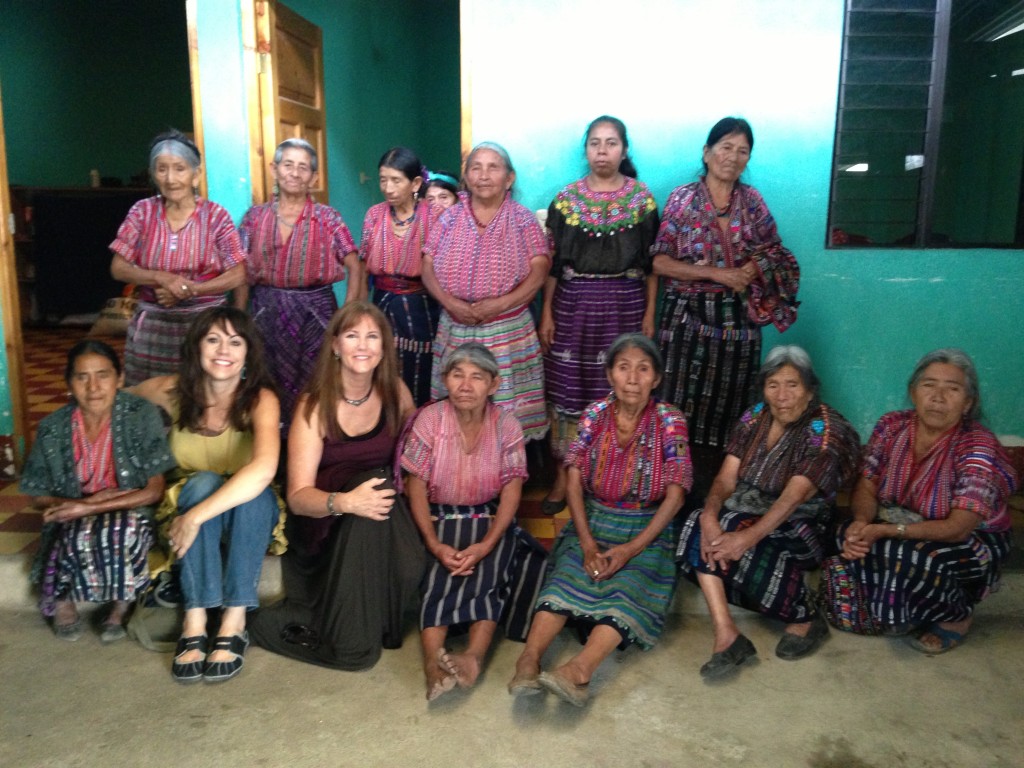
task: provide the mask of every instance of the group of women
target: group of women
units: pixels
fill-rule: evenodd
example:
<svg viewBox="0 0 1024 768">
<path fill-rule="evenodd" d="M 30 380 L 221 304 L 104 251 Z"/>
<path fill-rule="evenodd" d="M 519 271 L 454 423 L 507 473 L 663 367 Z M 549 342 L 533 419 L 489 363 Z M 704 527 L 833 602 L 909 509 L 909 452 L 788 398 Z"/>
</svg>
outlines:
<svg viewBox="0 0 1024 768">
<path fill-rule="evenodd" d="M 672 193 L 662 215 L 631 163 L 625 125 L 603 115 L 588 125 L 585 143 L 589 174 L 561 191 L 548 209 L 548 233 L 510 196 L 516 175 L 506 150 L 486 141 L 467 155 L 463 191 L 450 173 L 427 174 L 409 149 L 389 149 L 378 165 L 383 202 L 368 211 L 358 252 L 337 212 L 311 200 L 317 155 L 303 140 L 286 140 L 275 154 L 276 199 L 247 213 L 238 236 L 221 208 L 196 196 L 199 151 L 180 133 L 157 137 L 149 164 L 160 195 L 135 205 L 114 241 L 113 274 L 140 286 L 141 300 L 127 337 L 125 377 L 110 347 L 89 340 L 71 350 L 66 373 L 73 401 L 42 423 L 22 481 L 48 523 L 38 565 L 43 609 L 61 638 L 81 635 L 76 602 L 106 602 L 102 640 L 120 638 L 127 608 L 149 585 L 146 556 L 158 528 L 179 564 L 186 611 L 171 674 L 180 682 L 227 680 L 239 673 L 250 639 L 277 653 L 334 668 L 365 669 L 402 640 L 405 613 L 418 607 L 427 698 L 476 683 L 497 627 L 525 644 L 508 689 L 514 696 L 546 692 L 582 707 L 596 667 L 617 647 L 651 648 L 661 632 L 679 571 L 699 585 L 709 606 L 715 638 L 702 677 L 730 675 L 757 651 L 731 618 L 729 604 L 753 609 L 786 625 L 775 654 L 790 661 L 814 653 L 833 626 L 864 633 L 910 632 L 914 648 L 936 654 L 963 642 L 976 604 L 995 584 L 1010 544 L 1007 499 L 1018 481 L 997 439 L 979 423 L 980 396 L 974 363 L 960 350 L 939 350 L 922 358 L 907 387 L 914 409 L 882 417 L 862 458 L 858 435 L 840 413 L 822 402 L 812 362 L 800 347 L 777 347 L 761 362 L 760 327 L 794 322 L 799 271 L 759 193 L 739 180 L 754 144 L 750 125 L 735 117 L 718 121 L 703 150 L 704 175 Z M 550 422 L 558 470 L 544 510 L 571 514 L 550 556 L 514 522 L 526 473 L 525 443 L 544 436 Z M 262 557 L 272 539 L 288 540 L 283 565 L 285 599 L 251 616 Z M 567 623 L 578 628 L 584 647 L 561 665 L 543 670 L 545 652 Z M 287 442 L 284 532 L 274 480 L 284 436 Z M 850 521 L 833 521 L 835 495 L 855 481 Z M 336 310 L 330 283 L 348 275 L 346 306 Z M 822 600 L 807 590 L 805 573 L 822 567 Z M 660 331 L 654 325 L 660 283 L 665 286 Z M 447 648 L 460 632 L 469 633 L 462 653 Z M 220 609 L 212 643 L 207 626 L 210 609 Z M 251 311 L 225 306 L 228 289 Z M 529 304 L 543 290 L 538 327 Z M 172 427 L 166 439 L 156 405 Z"/>
</svg>

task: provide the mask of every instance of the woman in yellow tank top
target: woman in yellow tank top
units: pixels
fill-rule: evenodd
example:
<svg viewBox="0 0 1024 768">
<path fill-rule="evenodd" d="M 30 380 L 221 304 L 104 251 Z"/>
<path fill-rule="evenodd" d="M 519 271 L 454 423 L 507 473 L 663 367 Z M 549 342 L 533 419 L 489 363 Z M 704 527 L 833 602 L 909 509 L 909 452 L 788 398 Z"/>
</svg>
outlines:
<svg viewBox="0 0 1024 768">
<path fill-rule="evenodd" d="M 168 545 L 181 563 L 181 585 L 185 600 L 184 626 L 172 667 L 172 676 L 180 683 L 226 681 L 240 672 L 247 643 L 246 611 L 258 606 L 257 587 L 263 559 L 278 515 L 278 505 L 270 484 L 277 470 L 280 447 L 280 406 L 264 362 L 262 346 L 249 316 L 237 309 L 221 305 L 201 313 L 192 324 L 183 343 L 181 369 L 178 375 L 157 377 L 138 384 L 133 390 L 165 409 L 173 421 L 169 442 L 182 478 L 187 478 L 177 494 L 177 514 L 168 531 Z M 222 608 L 220 625 L 212 644 L 207 637 L 207 609 Z"/>
</svg>

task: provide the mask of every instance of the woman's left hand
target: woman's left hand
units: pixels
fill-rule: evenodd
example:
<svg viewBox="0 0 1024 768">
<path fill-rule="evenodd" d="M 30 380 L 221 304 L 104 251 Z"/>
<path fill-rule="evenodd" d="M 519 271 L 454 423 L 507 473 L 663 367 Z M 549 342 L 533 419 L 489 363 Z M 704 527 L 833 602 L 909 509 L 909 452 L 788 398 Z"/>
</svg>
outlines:
<svg viewBox="0 0 1024 768">
<path fill-rule="evenodd" d="M 172 522 L 168 532 L 168 542 L 172 551 L 179 559 L 183 557 L 189 549 L 197 536 L 200 525 L 196 523 L 188 512 L 175 518 Z"/>
<path fill-rule="evenodd" d="M 711 561 L 709 565 L 712 569 L 717 566 L 724 572 L 728 571 L 730 563 L 737 561 L 754 545 L 745 531 L 724 533 L 710 544 Z"/>
<path fill-rule="evenodd" d="M 81 501 L 73 500 L 59 503 L 46 509 L 42 516 L 45 523 L 65 523 L 81 517 L 87 516 L 90 512 L 89 505 Z"/>
<path fill-rule="evenodd" d="M 585 564 L 590 569 L 588 574 L 593 581 L 601 581 L 609 579 L 623 567 L 636 554 L 631 548 L 623 543 L 596 554 L 594 562 Z"/>
<path fill-rule="evenodd" d="M 501 305 L 501 300 L 496 297 L 489 297 L 471 304 L 472 309 L 477 319 L 477 323 L 486 323 L 503 313 L 504 309 Z"/>
<path fill-rule="evenodd" d="M 476 565 L 489 554 L 490 549 L 482 543 L 477 542 L 456 553 L 455 560 L 460 564 L 458 568 L 451 571 L 451 575 L 456 576 L 468 576 L 472 574 Z"/>
<path fill-rule="evenodd" d="M 642 320 L 642 326 L 641 331 L 643 335 L 654 340 L 655 334 L 655 320 L 653 314 L 649 315 L 645 314 Z"/>
</svg>

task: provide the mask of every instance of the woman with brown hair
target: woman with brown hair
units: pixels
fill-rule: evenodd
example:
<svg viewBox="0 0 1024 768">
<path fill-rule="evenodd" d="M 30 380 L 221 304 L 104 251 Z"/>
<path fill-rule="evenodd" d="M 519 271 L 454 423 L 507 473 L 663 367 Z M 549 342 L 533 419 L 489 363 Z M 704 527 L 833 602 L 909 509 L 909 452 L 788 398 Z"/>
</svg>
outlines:
<svg viewBox="0 0 1024 768">
<path fill-rule="evenodd" d="M 393 488 L 392 460 L 403 419 L 414 409 L 411 393 L 400 377 L 390 324 L 378 308 L 360 299 L 337 311 L 329 324 L 312 379 L 297 405 L 288 440 L 288 551 L 281 566 L 286 599 L 258 614 L 252 628 L 254 641 L 268 650 L 315 664 L 349 670 L 372 668 L 384 647 L 397 648 L 401 645 L 404 611 L 415 602 L 425 562 L 424 550 L 412 518 Z"/>
</svg>

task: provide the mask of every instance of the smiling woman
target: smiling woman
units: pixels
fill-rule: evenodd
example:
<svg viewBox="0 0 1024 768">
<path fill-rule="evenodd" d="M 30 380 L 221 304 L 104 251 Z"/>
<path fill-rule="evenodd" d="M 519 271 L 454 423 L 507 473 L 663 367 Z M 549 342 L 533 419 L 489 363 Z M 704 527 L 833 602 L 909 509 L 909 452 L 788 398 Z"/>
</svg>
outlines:
<svg viewBox="0 0 1024 768">
<path fill-rule="evenodd" d="M 225 303 L 225 293 L 242 284 L 245 278 L 244 253 L 230 215 L 220 206 L 197 196 L 201 157 L 195 144 L 178 131 L 157 135 L 150 148 L 149 169 L 160 195 L 137 202 L 131 209 L 110 246 L 114 254 L 110 270 L 114 278 L 140 287 L 139 299 L 127 333 L 125 353 L 125 381 L 130 386 L 157 375 L 171 374 L 177 369 L 181 343 L 192 320 L 206 308 Z"/>
</svg>

